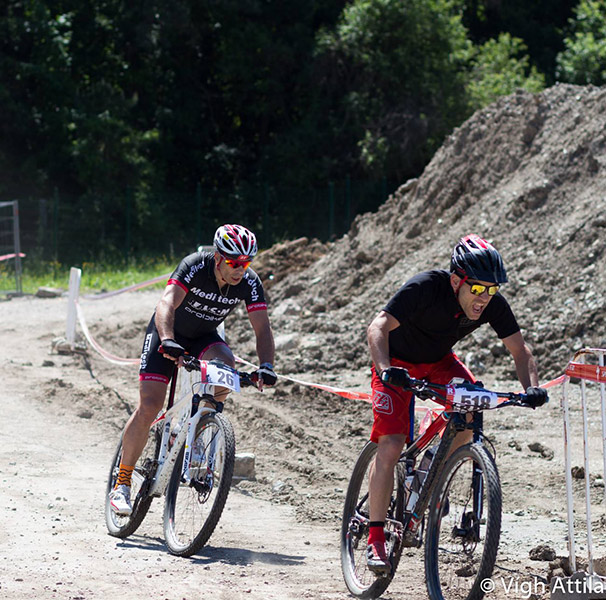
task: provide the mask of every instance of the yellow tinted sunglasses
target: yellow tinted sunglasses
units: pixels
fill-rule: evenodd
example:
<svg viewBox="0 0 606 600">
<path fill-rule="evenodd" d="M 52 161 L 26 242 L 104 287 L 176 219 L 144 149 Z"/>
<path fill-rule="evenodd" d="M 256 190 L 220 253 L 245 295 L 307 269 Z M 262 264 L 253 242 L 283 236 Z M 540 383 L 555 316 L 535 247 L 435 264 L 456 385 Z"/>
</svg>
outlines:
<svg viewBox="0 0 606 600">
<path fill-rule="evenodd" d="M 499 285 L 493 285 L 487 286 L 482 284 L 466 281 L 463 282 L 470 286 L 470 290 L 472 294 L 479 296 L 486 292 L 487 292 L 489 296 L 494 296 L 498 291 L 500 287 Z"/>
</svg>

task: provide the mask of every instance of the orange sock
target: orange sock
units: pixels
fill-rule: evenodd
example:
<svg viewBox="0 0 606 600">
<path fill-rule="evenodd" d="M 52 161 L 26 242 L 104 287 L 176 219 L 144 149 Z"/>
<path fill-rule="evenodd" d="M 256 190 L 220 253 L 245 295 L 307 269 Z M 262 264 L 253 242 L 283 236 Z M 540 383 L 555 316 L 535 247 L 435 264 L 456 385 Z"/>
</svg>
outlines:
<svg viewBox="0 0 606 600">
<path fill-rule="evenodd" d="M 132 473 L 134 469 L 134 466 L 126 466 L 121 461 L 120 465 L 119 472 L 116 483 L 116 487 L 120 485 L 125 485 L 129 487 L 131 486 L 131 481 Z"/>
</svg>

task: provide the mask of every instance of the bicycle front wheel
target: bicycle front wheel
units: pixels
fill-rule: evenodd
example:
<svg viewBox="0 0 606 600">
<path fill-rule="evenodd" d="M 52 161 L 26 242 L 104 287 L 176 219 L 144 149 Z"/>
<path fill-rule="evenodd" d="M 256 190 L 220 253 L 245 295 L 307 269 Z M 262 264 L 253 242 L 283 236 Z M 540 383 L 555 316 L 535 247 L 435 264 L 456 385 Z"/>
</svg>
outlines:
<svg viewBox="0 0 606 600">
<path fill-rule="evenodd" d="M 475 443 L 461 447 L 448 459 L 439 478 L 430 503 L 425 552 L 425 566 L 428 592 L 431 600 L 479 600 L 483 598 L 482 581 L 491 577 L 495 564 L 499 541 L 501 524 L 502 494 L 497 468 L 492 456 L 482 445 Z"/>
<path fill-rule="evenodd" d="M 393 578 L 402 550 L 401 516 L 403 501 L 402 495 L 404 475 L 402 465 L 398 465 L 394 472 L 394 485 L 386 522 L 386 540 L 392 559 L 392 571 L 386 576 L 377 576 L 367 568 L 366 550 L 368 542 L 370 516 L 369 505 L 369 475 L 374 463 L 377 447 L 376 443 L 368 442 L 358 457 L 348 486 L 343 513 L 341 535 L 341 562 L 344 579 L 348 589 L 352 595 L 364 599 L 377 598 L 386 590 Z"/>
<path fill-rule="evenodd" d="M 154 476 L 157 465 L 157 457 L 161 441 L 161 429 L 156 425 L 150 429 L 147 442 L 136 465 L 132 475 L 131 484 L 131 499 L 133 506 L 133 513 L 129 516 L 122 516 L 115 513 L 111 507 L 108 494 L 114 489 L 118 475 L 122 452 L 122 437 L 113 457 L 106 488 L 105 505 L 105 517 L 109 535 L 120 538 L 125 538 L 133 534 L 141 524 L 149 509 L 153 498 L 147 495 L 147 490 Z"/>
<path fill-rule="evenodd" d="M 191 450 L 189 472 L 191 479 L 189 483 L 182 482 L 182 468 L 185 451 L 185 446 L 181 451 L 173 469 L 166 495 L 164 515 L 164 533 L 167 546 L 171 553 L 180 556 L 187 557 L 192 555 L 205 545 L 213 532 L 220 518 L 230 489 L 235 459 L 235 437 L 232 425 L 226 417 L 217 412 L 200 419 Z"/>
</svg>

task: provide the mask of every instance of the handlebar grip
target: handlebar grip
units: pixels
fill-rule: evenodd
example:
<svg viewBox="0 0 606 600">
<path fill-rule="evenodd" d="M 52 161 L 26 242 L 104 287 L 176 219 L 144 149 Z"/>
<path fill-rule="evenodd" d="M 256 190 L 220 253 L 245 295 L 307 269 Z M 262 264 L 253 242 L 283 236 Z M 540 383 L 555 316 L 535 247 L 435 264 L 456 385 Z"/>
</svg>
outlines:
<svg viewBox="0 0 606 600">
<path fill-rule="evenodd" d="M 240 371 L 238 373 L 240 377 L 240 384 L 242 387 L 251 386 L 256 386 L 259 380 L 259 376 L 256 372 L 248 373 L 249 372 Z"/>
</svg>

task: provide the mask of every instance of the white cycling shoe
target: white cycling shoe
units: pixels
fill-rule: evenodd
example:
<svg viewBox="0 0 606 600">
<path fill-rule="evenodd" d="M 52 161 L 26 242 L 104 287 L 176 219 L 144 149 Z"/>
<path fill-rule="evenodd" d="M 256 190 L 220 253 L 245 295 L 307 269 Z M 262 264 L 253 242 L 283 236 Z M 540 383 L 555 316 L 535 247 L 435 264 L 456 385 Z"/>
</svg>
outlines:
<svg viewBox="0 0 606 600">
<path fill-rule="evenodd" d="M 130 516 L 132 513 L 132 506 L 130 496 L 130 487 L 125 485 L 120 485 L 110 492 L 109 497 L 111 508 L 117 514 L 123 516 Z"/>
</svg>

